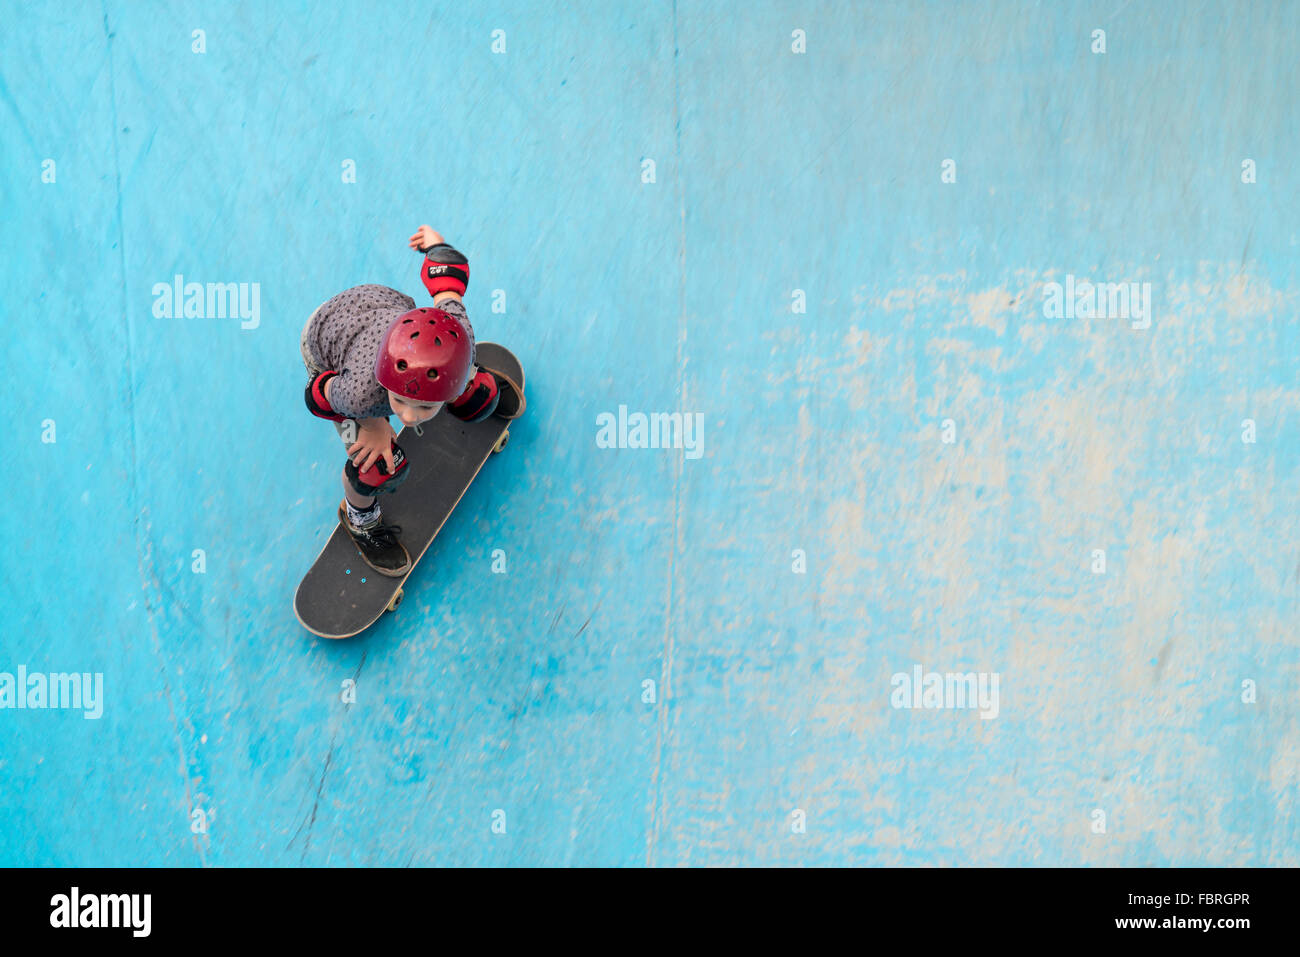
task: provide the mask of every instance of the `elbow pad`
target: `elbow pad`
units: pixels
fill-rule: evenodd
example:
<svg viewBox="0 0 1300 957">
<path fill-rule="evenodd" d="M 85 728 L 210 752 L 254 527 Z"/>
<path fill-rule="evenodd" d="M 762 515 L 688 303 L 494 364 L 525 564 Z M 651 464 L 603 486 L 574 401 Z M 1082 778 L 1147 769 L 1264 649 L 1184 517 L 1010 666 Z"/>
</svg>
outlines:
<svg viewBox="0 0 1300 957">
<path fill-rule="evenodd" d="M 305 402 L 309 411 L 315 416 L 337 422 L 346 420 L 348 417 L 334 411 L 325 396 L 325 384 L 338 373 L 332 371 L 326 371 L 315 377 L 307 386 L 305 392 Z"/>
</svg>

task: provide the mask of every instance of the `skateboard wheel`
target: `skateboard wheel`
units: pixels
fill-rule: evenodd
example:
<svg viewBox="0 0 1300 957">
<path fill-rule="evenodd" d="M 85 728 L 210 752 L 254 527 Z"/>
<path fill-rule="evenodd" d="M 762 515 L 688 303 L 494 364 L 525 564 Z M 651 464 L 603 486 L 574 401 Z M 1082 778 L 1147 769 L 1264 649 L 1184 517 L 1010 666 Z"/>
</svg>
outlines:
<svg viewBox="0 0 1300 957">
<path fill-rule="evenodd" d="M 399 588 L 397 592 L 393 596 L 386 608 L 387 611 L 394 612 L 401 603 L 404 596 L 403 590 Z"/>
<path fill-rule="evenodd" d="M 494 446 L 492 451 L 495 453 L 501 452 L 507 444 L 509 439 L 509 432 L 508 430 L 502 434 L 500 438 Z"/>
</svg>

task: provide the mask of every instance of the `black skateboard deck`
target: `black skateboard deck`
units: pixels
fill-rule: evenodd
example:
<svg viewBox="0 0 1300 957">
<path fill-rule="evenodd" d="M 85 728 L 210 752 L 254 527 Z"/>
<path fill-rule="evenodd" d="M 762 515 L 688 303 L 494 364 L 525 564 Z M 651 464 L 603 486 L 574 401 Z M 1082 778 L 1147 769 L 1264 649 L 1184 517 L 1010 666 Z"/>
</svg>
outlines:
<svg viewBox="0 0 1300 957">
<path fill-rule="evenodd" d="M 518 359 L 502 346 L 487 342 L 476 344 L 475 363 L 518 384 L 518 394 L 509 384 L 502 387 L 497 413 L 478 423 L 464 423 L 444 410 L 421 427 L 422 435 L 404 427 L 397 438 L 409 461 L 410 474 L 395 492 L 381 496 L 384 523 L 401 526 L 400 540 L 411 555 L 411 569 L 401 578 L 383 575 L 368 566 L 342 525 L 338 524 L 295 593 L 294 607 L 297 618 L 308 631 L 325 638 L 347 638 L 358 634 L 400 603 L 405 583 L 491 454 L 504 448 L 512 420 L 524 411 L 524 374 Z"/>
</svg>

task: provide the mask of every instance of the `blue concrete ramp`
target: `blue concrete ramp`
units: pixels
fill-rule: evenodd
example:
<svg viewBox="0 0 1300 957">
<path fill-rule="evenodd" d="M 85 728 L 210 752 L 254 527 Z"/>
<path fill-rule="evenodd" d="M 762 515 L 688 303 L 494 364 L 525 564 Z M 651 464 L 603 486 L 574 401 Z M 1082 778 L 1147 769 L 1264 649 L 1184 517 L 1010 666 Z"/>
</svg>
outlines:
<svg viewBox="0 0 1300 957">
<path fill-rule="evenodd" d="M 0 865 L 1253 865 L 1299 865 L 1300 390 L 1297 386 L 1300 20 L 1292 2 L 862 3 L 163 3 L 6 3 L 0 43 L 0 319 L 5 333 L 0 395 L 11 431 L 0 560 Z M 427 302 L 406 237 L 428 222 L 472 260 L 467 306 L 479 338 L 507 344 L 526 366 L 530 406 L 411 579 L 404 604 L 356 640 L 318 641 L 294 620 L 293 591 L 334 524 L 342 460 L 333 429 L 305 412 L 298 335 L 313 307 L 348 286 L 379 282 Z"/>
</svg>

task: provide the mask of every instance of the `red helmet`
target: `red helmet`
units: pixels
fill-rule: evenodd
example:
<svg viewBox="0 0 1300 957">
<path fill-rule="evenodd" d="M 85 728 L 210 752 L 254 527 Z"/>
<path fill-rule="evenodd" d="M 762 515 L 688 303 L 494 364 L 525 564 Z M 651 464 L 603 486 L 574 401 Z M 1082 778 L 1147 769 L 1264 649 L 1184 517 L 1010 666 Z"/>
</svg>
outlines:
<svg viewBox="0 0 1300 957">
<path fill-rule="evenodd" d="M 389 327 L 382 341 L 375 365 L 376 378 L 387 389 L 413 401 L 424 402 L 448 402 L 460 396 L 467 387 L 474 363 L 474 342 L 472 332 L 467 325 L 454 316 L 438 308 L 419 308 L 402 314 Z"/>
</svg>

